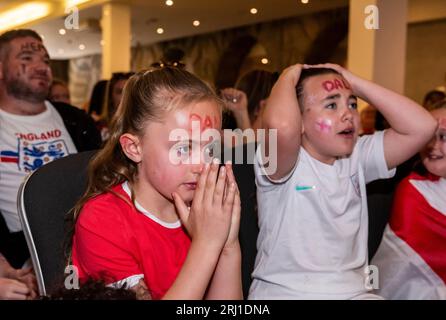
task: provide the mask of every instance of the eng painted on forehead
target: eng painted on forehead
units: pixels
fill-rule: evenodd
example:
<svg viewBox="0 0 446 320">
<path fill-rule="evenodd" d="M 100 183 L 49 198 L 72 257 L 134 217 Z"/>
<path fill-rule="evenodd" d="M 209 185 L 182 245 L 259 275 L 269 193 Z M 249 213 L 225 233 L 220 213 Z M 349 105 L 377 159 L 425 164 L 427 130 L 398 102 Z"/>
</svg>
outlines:
<svg viewBox="0 0 446 320">
<path fill-rule="evenodd" d="M 31 41 L 30 42 L 26 42 L 21 45 L 20 51 L 24 51 L 39 52 L 43 52 L 47 54 L 47 51 L 44 45 L 40 42 L 34 41 L 36 42 Z"/>
</svg>

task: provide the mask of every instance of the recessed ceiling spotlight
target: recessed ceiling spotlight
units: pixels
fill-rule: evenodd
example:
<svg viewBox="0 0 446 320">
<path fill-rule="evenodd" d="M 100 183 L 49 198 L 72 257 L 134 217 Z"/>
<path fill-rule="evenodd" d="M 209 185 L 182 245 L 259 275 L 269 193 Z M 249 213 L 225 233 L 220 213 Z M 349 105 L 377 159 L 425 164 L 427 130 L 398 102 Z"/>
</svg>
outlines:
<svg viewBox="0 0 446 320">
<path fill-rule="evenodd" d="M 162 28 L 157 28 L 156 32 L 159 34 L 163 34 L 164 33 L 164 29 Z"/>
<path fill-rule="evenodd" d="M 61 35 L 65 35 L 66 34 L 66 30 L 62 28 L 60 29 L 59 30 L 59 34 Z"/>
<path fill-rule="evenodd" d="M 300 1 L 304 4 L 308 4 L 309 2 L 309 0 L 302 0 Z"/>
<path fill-rule="evenodd" d="M 258 10 L 255 8 L 251 8 L 250 11 L 251 15 L 252 13 L 253 15 L 258 13 Z"/>
<path fill-rule="evenodd" d="M 200 21 L 198 20 L 194 20 L 193 22 L 193 26 L 198 27 L 200 25 Z"/>
<path fill-rule="evenodd" d="M 168 6 L 172 6 L 174 3 L 172 0 L 168 0 L 164 3 Z"/>
<path fill-rule="evenodd" d="M 261 61 L 262 64 L 268 64 L 269 62 L 270 61 L 266 58 L 262 58 Z"/>
<path fill-rule="evenodd" d="M 84 44 L 80 44 L 79 47 L 80 50 L 84 50 L 86 48 Z"/>
</svg>

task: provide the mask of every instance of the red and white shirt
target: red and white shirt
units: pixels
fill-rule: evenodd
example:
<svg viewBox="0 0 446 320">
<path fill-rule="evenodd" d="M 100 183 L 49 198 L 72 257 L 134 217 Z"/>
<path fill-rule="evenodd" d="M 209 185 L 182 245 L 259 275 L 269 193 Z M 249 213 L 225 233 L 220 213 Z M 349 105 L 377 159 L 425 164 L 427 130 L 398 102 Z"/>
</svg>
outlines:
<svg viewBox="0 0 446 320">
<path fill-rule="evenodd" d="M 384 233 L 383 239 L 372 263 L 378 267 L 379 273 L 380 294 L 386 298 L 391 299 L 446 299 L 446 179 L 429 175 L 425 177 L 413 172 L 400 183 L 396 191 L 390 221 Z"/>
<path fill-rule="evenodd" d="M 160 220 L 137 203 L 131 205 L 130 191 L 127 183 L 116 186 L 111 190 L 130 201 L 125 201 L 113 193 L 102 194 L 92 199 L 85 204 L 76 223 L 72 251 L 72 264 L 77 267 L 81 282 L 90 277 L 96 279 L 103 279 L 107 284 L 120 285 L 125 284 L 128 288 L 137 284 L 139 280 L 143 277 L 153 299 L 160 299 L 168 290 L 175 280 L 186 258 L 191 242 L 181 225 L 180 221 L 173 223 L 167 223 Z"/>
</svg>

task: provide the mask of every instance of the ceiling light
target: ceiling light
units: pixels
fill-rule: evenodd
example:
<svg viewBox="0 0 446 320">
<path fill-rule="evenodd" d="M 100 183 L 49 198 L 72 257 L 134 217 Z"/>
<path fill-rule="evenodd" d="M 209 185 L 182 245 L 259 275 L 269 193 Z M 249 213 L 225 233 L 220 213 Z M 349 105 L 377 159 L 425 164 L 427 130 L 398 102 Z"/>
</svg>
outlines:
<svg viewBox="0 0 446 320">
<path fill-rule="evenodd" d="M 62 28 L 63 29 L 59 29 L 59 34 L 61 35 L 65 35 L 66 34 L 66 30 Z"/>
<path fill-rule="evenodd" d="M 261 61 L 262 64 L 268 64 L 269 62 L 270 61 L 266 58 L 262 58 Z"/>
<path fill-rule="evenodd" d="M 85 49 L 85 45 L 84 44 L 80 44 L 79 47 L 80 50 L 84 50 Z"/>
<path fill-rule="evenodd" d="M 27 3 L 17 6 L 14 8 L 0 13 L 0 31 L 4 31 L 24 24 L 47 16 L 50 12 L 50 5 L 47 3 L 43 3 L 35 1 L 33 2 Z"/>
<path fill-rule="evenodd" d="M 163 34 L 164 33 L 164 29 L 163 28 L 159 28 L 155 31 L 159 34 Z"/>
<path fill-rule="evenodd" d="M 251 8 L 250 11 L 250 13 L 254 15 L 255 14 L 257 14 L 258 10 L 255 8 Z"/>
<path fill-rule="evenodd" d="M 66 0 L 65 3 L 66 3 L 65 7 L 67 8 L 71 8 L 78 5 L 83 4 L 83 3 L 91 1 L 92 0 Z"/>
<path fill-rule="evenodd" d="M 174 3 L 172 0 L 168 0 L 164 3 L 168 6 L 172 6 Z"/>
<path fill-rule="evenodd" d="M 308 4 L 309 2 L 309 0 L 302 0 L 300 1 L 304 4 Z"/>
<path fill-rule="evenodd" d="M 200 25 L 200 21 L 198 20 L 194 20 L 193 22 L 193 26 L 198 27 Z"/>
</svg>

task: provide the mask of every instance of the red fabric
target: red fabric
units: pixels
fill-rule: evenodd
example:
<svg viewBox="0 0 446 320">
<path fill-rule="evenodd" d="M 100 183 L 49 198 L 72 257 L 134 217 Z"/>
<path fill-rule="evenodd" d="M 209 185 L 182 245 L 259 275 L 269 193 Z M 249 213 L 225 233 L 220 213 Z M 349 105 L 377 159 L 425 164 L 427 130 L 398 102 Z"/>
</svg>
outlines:
<svg viewBox="0 0 446 320">
<path fill-rule="evenodd" d="M 416 173 L 412 173 L 402 181 L 396 190 L 391 218 L 389 223 L 391 228 L 399 238 L 403 240 L 413 249 L 418 253 L 421 257 L 440 278 L 446 283 L 446 216 L 430 206 L 421 193 L 411 184 L 409 180 L 438 180 L 438 177 L 431 176 L 425 177 L 421 176 Z"/>
<path fill-rule="evenodd" d="M 143 274 L 144 280 L 150 291 L 153 299 L 160 299 L 172 285 L 185 260 L 191 242 L 182 227 L 172 229 L 164 227 L 146 216 L 124 200 L 111 193 L 107 193 L 90 200 L 85 205 L 76 224 L 72 250 L 72 257 L 73 265 L 77 267 L 81 283 L 88 277 L 105 280 L 107 284 L 122 280 L 134 275 Z M 114 191 L 131 201 L 120 185 L 113 188 Z"/>
</svg>

